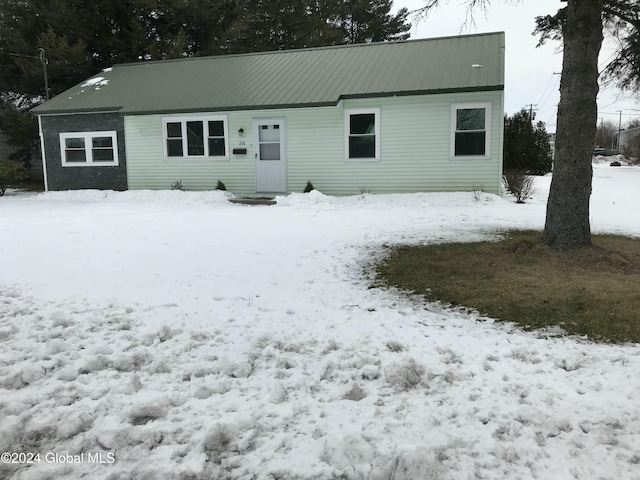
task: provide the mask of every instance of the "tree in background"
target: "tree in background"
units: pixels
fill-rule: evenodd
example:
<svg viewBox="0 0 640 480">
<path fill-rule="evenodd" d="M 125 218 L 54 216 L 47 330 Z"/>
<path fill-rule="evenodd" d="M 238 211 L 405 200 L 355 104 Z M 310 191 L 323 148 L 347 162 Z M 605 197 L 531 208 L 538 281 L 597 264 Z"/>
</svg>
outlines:
<svg viewBox="0 0 640 480">
<path fill-rule="evenodd" d="M 407 20 L 408 10 L 404 8 L 394 15 L 390 14 L 393 4 L 391 0 L 243 0 L 240 16 L 236 18 L 228 44 L 229 53 L 237 53 L 314 47 L 350 43 L 360 43 L 403 40 L 408 38 L 411 25 Z"/>
<path fill-rule="evenodd" d="M 24 178 L 24 170 L 23 166 L 16 162 L 0 158 L 0 197 L 4 196 L 7 189 L 11 186 L 17 186 Z"/>
<path fill-rule="evenodd" d="M 611 35 L 618 41 L 619 48 L 616 55 L 605 68 L 605 77 L 608 81 L 616 83 L 623 89 L 634 90 L 640 90 L 640 5 L 637 0 L 605 0 L 603 8 L 605 26 Z"/>
<path fill-rule="evenodd" d="M 229 0 L 206 2 L 190 0 L 95 0 L 88 2 L 82 0 L 3 0 L 0 5 L 0 92 L 14 92 L 34 96 L 44 96 L 43 67 L 38 57 L 38 48 L 44 48 L 48 59 L 47 67 L 51 94 L 55 95 L 78 83 L 91 75 L 117 63 L 184 57 L 225 51 L 228 31 L 234 19 L 239 15 L 237 2 Z"/>
<path fill-rule="evenodd" d="M 95 0 L 88 2 L 81 0 L 3 0 L 0 4 L 0 112 L 0 127 L 16 152 L 11 156 L 29 166 L 37 145 L 37 124 L 29 113 L 32 108 L 45 100 L 47 94 L 56 95 L 105 68 L 117 63 L 155 59 L 172 58 L 195 54 L 224 38 L 229 18 L 235 15 L 235 1 L 200 2 L 193 0 Z M 44 91 L 44 67 L 38 52 L 40 48 L 44 49 L 49 92 Z"/>
<path fill-rule="evenodd" d="M 395 15 L 391 15 L 392 0 L 347 0 L 339 3 L 339 19 L 344 39 L 348 43 L 352 44 L 393 40 L 406 40 L 409 36 L 411 25 L 407 20 L 409 14 L 407 8 L 400 9 Z"/>
<path fill-rule="evenodd" d="M 411 25 L 407 21 L 408 10 L 404 9 L 391 16 L 392 0 L 219 0 L 215 2 L 203 2 L 199 0 L 100 0 L 3 0 L 0 4 L 0 92 L 13 92 L 34 96 L 45 96 L 43 81 L 43 66 L 38 57 L 38 48 L 44 48 L 48 59 L 47 67 L 51 94 L 58 94 L 103 69 L 118 63 L 232 53 L 312 47 L 337 44 L 406 39 Z"/>
<path fill-rule="evenodd" d="M 391 16 L 392 0 L 234 0 L 201 1 L 197 0 L 1 0 L 0 5 L 0 92 L 6 94 L 0 100 L 0 128 L 20 151 L 18 156 L 28 164 L 37 132 L 33 118 L 28 118 L 28 109 L 16 108 L 16 98 L 21 97 L 20 104 L 36 105 L 46 99 L 42 64 L 37 49 L 44 49 L 47 60 L 46 66 L 50 95 L 57 95 L 103 69 L 118 63 L 271 50 L 278 50 L 371 41 L 383 41 L 407 38 L 410 25 L 406 20 L 407 12 L 405 8 Z"/>
<path fill-rule="evenodd" d="M 618 125 L 610 120 L 600 122 L 597 126 L 597 130 L 594 145 L 600 147 L 609 149 L 613 149 L 617 145 Z"/>
<path fill-rule="evenodd" d="M 29 97 L 15 94 L 0 94 L 0 129 L 6 134 L 7 142 L 13 149 L 13 153 L 10 154 L 8 160 L 11 160 L 22 163 L 26 169 L 30 169 L 32 159 L 38 148 L 38 136 L 37 121 L 29 112 L 37 103 L 32 102 Z"/>
<path fill-rule="evenodd" d="M 552 168 L 552 161 L 551 148 L 549 142 L 549 135 L 546 131 L 544 122 L 538 122 L 535 126 L 528 110 L 524 109 L 510 117 L 505 115 L 504 138 L 504 153 L 503 172 L 510 172 L 516 171 L 529 175 L 543 175 L 550 172 Z"/>
<path fill-rule="evenodd" d="M 294 49 L 314 47 L 344 43 L 340 30 L 335 26 L 338 16 L 336 2 L 305 0 L 240 0 L 240 13 L 231 26 L 225 53 L 239 53 Z"/>
</svg>

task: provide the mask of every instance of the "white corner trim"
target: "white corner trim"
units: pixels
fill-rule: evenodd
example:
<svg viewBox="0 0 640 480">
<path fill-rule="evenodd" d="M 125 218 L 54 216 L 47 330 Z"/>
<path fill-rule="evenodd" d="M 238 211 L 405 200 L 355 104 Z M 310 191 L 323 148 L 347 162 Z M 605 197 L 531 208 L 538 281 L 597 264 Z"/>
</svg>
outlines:
<svg viewBox="0 0 640 480">
<path fill-rule="evenodd" d="M 42 126 L 42 118 L 39 114 L 38 116 L 39 134 L 40 138 L 41 152 L 41 156 L 43 167 L 44 184 L 44 188 L 45 192 L 49 191 L 48 184 L 46 158 L 45 146 L 43 133 Z"/>
</svg>

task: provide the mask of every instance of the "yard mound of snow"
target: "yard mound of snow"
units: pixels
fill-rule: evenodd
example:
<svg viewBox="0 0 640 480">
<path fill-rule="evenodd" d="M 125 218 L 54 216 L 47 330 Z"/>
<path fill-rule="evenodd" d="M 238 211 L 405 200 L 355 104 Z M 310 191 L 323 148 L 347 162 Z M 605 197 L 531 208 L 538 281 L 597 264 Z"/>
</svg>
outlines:
<svg viewBox="0 0 640 480">
<path fill-rule="evenodd" d="M 121 192 L 109 190 L 70 190 L 66 191 L 55 191 L 42 193 L 31 198 L 35 201 L 40 201 L 48 203 L 59 202 L 98 203 L 110 202 L 121 203 L 139 203 L 148 202 L 158 204 L 173 204 L 186 206 L 191 205 L 216 204 L 227 204 L 230 198 L 236 198 L 229 192 L 217 190 L 202 192 L 175 190 L 129 190 Z"/>
<path fill-rule="evenodd" d="M 13 480 L 106 478 L 307 480 L 447 478 L 451 480 L 521 478 L 640 478 L 637 432 L 640 428 L 640 347 L 601 345 L 540 333 L 528 333 L 463 310 L 452 310 L 395 292 L 371 288 L 366 266 L 390 245 L 485 239 L 512 228 L 542 229 L 550 177 L 537 177 L 534 198 L 522 206 L 495 195 L 462 193 L 328 197 L 319 192 L 278 198 L 278 208 L 239 208 L 229 203 L 225 192 L 60 192 L 0 198 L 2 237 L 0 287 L 0 452 L 41 453 L 41 463 L 0 463 L 0 477 Z M 640 237 L 636 208 L 640 201 L 640 168 L 595 167 L 591 210 L 594 231 L 612 231 Z"/>
<path fill-rule="evenodd" d="M 505 201 L 498 196 L 482 192 L 440 192 L 405 194 L 364 194 L 338 197 L 325 195 L 316 189 L 308 193 L 294 193 L 284 196 L 277 196 L 276 201 L 278 206 L 301 208 L 313 207 L 318 208 L 370 208 L 378 206 L 385 208 L 399 208 L 440 207 L 447 208 L 468 205 L 472 203 L 485 203 L 495 201 Z"/>
</svg>

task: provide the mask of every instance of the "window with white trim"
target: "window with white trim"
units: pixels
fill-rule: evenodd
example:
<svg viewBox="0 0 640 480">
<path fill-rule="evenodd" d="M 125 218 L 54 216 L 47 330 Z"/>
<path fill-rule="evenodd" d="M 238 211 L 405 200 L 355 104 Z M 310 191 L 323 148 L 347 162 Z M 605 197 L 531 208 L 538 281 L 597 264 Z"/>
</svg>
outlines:
<svg viewBox="0 0 640 480">
<path fill-rule="evenodd" d="M 480 157 L 485 158 L 490 156 L 490 133 L 491 111 L 491 104 L 487 103 L 459 104 L 452 106 L 452 138 L 451 153 L 452 157 Z"/>
<path fill-rule="evenodd" d="M 165 145 L 165 158 L 211 158 L 228 159 L 228 129 L 226 116 L 218 116 L 214 117 L 163 118 L 163 133 Z"/>
<path fill-rule="evenodd" d="M 380 160 L 380 109 L 376 108 L 374 109 L 351 109 L 345 111 L 345 156 L 347 160 Z"/>
<path fill-rule="evenodd" d="M 102 132 L 68 132 L 60 133 L 60 143 L 62 166 L 117 166 L 119 163 L 118 156 L 117 133 L 114 131 L 104 131 Z"/>
</svg>

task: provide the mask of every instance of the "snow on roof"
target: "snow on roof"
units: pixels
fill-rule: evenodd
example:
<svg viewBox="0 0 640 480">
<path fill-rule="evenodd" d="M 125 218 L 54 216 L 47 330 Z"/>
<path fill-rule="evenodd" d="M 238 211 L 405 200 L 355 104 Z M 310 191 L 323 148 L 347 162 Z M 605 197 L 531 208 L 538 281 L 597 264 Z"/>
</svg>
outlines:
<svg viewBox="0 0 640 480">
<path fill-rule="evenodd" d="M 95 77 L 88 80 L 85 83 L 81 84 L 81 87 L 94 87 L 98 88 L 101 86 L 107 85 L 110 81 L 100 76 L 99 77 Z"/>
</svg>

